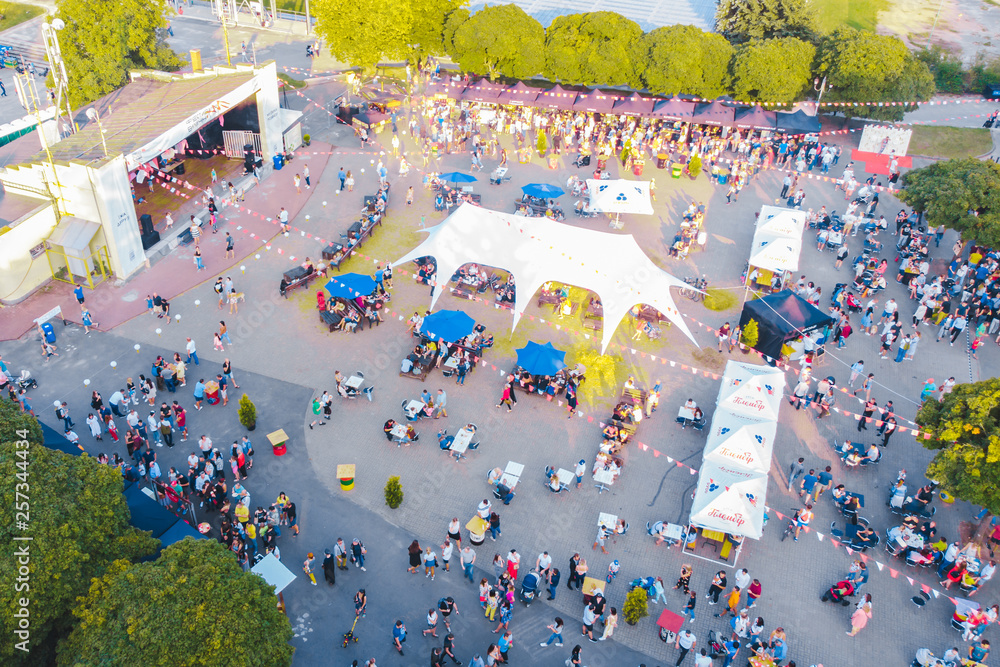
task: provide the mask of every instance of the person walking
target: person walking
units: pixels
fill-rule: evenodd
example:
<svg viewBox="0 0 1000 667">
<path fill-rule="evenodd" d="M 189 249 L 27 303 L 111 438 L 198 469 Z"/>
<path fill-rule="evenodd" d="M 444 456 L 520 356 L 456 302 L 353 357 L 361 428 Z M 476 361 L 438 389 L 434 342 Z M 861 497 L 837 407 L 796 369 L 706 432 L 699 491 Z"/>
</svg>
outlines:
<svg viewBox="0 0 1000 667">
<path fill-rule="evenodd" d="M 548 600 L 554 600 L 556 597 L 557 588 L 560 580 L 560 572 L 557 568 L 553 567 L 549 570 L 547 579 L 549 595 Z"/>
<path fill-rule="evenodd" d="M 470 582 L 475 583 L 473 576 L 473 568 L 476 558 L 476 553 L 471 547 L 467 545 L 460 551 L 460 560 L 463 570 L 463 576 L 469 579 Z"/>
<path fill-rule="evenodd" d="M 312 570 L 312 564 L 314 560 L 314 554 L 311 552 L 309 552 L 303 564 L 303 570 L 308 576 L 310 580 L 312 585 L 316 586 L 317 582 L 314 574 Z"/>
<path fill-rule="evenodd" d="M 741 593 L 739 586 L 734 586 L 727 597 L 726 609 L 714 615 L 717 618 L 722 618 L 731 613 L 736 616 L 740 601 Z"/>
<path fill-rule="evenodd" d="M 437 563 L 436 554 L 430 547 L 426 547 L 423 558 L 423 562 L 425 570 L 425 578 L 429 577 L 433 582 L 435 574 L 435 570 Z"/>
<path fill-rule="evenodd" d="M 495 406 L 499 409 L 502 405 L 507 404 L 508 412 L 511 412 L 513 404 L 512 400 L 512 389 L 509 383 L 504 386 L 501 401 Z"/>
<path fill-rule="evenodd" d="M 409 565 L 407 568 L 407 572 L 416 573 L 422 562 L 422 554 L 423 550 L 416 539 L 414 539 L 408 549 Z"/>
<path fill-rule="evenodd" d="M 546 647 L 552 645 L 554 642 L 557 647 L 563 647 L 563 640 L 562 633 L 564 626 L 563 618 L 556 616 L 553 622 L 546 627 L 551 631 L 551 634 L 547 641 L 540 644 L 541 647 Z"/>
<path fill-rule="evenodd" d="M 697 642 L 696 637 L 690 630 L 684 628 L 677 636 L 675 643 L 675 649 L 680 649 L 680 653 L 675 665 L 677 666 L 681 665 L 689 651 L 695 647 Z"/>
<path fill-rule="evenodd" d="M 574 553 L 569 562 L 569 575 L 567 583 L 567 588 L 571 590 L 573 589 L 573 584 L 578 582 L 578 589 L 582 584 L 582 577 L 579 576 L 578 572 L 578 568 L 581 562 L 581 558 L 579 553 Z"/>
<path fill-rule="evenodd" d="M 404 656 L 403 645 L 406 640 L 406 630 L 405 626 L 401 620 L 396 620 L 392 633 L 393 639 L 393 644 L 400 656 Z"/>
<path fill-rule="evenodd" d="M 430 608 L 427 613 L 426 621 L 428 627 L 421 632 L 423 636 L 430 634 L 432 637 L 437 638 L 436 629 L 439 617 L 436 608 Z"/>
<path fill-rule="evenodd" d="M 608 616 L 605 620 L 604 632 L 598 641 L 605 641 L 612 636 L 618 623 L 618 617 L 616 608 L 612 607 Z"/>
<path fill-rule="evenodd" d="M 852 630 L 845 633 L 853 638 L 858 632 L 864 628 L 871 617 L 871 604 L 867 601 L 857 608 L 851 616 L 851 620 Z"/>
<path fill-rule="evenodd" d="M 689 617 L 689 622 L 693 623 L 695 620 L 695 609 L 697 601 L 697 596 L 695 590 L 688 590 L 688 600 L 682 612 L 684 615 Z"/>
<path fill-rule="evenodd" d="M 690 580 L 693 572 L 693 566 L 688 564 L 682 564 L 680 575 L 674 587 L 674 590 L 682 589 L 686 595 L 689 591 Z"/>
<path fill-rule="evenodd" d="M 792 490 L 793 484 L 797 477 L 804 475 L 805 471 L 804 464 L 804 457 L 799 457 L 796 461 L 791 464 L 789 470 L 788 492 Z"/>
<path fill-rule="evenodd" d="M 718 603 L 720 594 L 727 588 L 727 576 L 725 572 L 720 570 L 713 578 L 711 585 L 705 597 L 710 599 L 709 604 L 713 605 Z"/>
<path fill-rule="evenodd" d="M 366 591 L 362 588 L 354 595 L 354 600 L 356 616 L 363 618 L 366 616 L 367 598 Z"/>
</svg>

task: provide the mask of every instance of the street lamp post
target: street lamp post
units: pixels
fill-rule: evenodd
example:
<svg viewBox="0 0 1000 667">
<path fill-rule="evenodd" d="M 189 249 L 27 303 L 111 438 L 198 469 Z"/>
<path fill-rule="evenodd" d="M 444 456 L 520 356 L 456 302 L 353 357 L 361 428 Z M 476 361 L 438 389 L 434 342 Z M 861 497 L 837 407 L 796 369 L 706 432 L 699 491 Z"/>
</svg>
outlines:
<svg viewBox="0 0 1000 667">
<path fill-rule="evenodd" d="M 823 95 L 827 88 L 827 77 L 825 74 L 821 81 L 818 77 L 814 79 L 813 86 L 815 91 L 820 92 L 816 102 L 817 108 L 817 114 L 819 105 L 820 106 Z M 830 85 L 829 88 L 833 88 Z"/>
<path fill-rule="evenodd" d="M 101 121 L 100 116 L 95 107 L 87 108 L 86 114 L 87 118 L 97 122 L 104 152 L 106 158 L 109 155 L 106 143 L 104 130 Z"/>
</svg>

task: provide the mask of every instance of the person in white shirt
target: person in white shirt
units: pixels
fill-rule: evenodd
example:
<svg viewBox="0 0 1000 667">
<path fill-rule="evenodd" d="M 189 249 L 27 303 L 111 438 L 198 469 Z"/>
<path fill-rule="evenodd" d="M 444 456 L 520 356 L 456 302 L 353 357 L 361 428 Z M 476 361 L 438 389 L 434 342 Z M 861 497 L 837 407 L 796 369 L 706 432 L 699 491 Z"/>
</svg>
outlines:
<svg viewBox="0 0 1000 667">
<path fill-rule="evenodd" d="M 582 458 L 577 465 L 575 469 L 575 473 L 577 484 L 577 489 L 581 488 L 582 484 L 583 477 L 585 473 L 586 469 L 586 461 Z"/>
<path fill-rule="evenodd" d="M 712 659 L 707 655 L 707 651 L 703 648 L 700 652 L 696 657 L 694 663 L 695 667 L 712 667 L 713 663 Z"/>
<path fill-rule="evenodd" d="M 540 576 L 544 578 L 547 577 L 552 561 L 552 560 L 547 551 L 543 551 L 538 557 L 536 561 L 536 567 Z"/>
<path fill-rule="evenodd" d="M 739 590 L 747 590 L 747 588 L 750 584 L 752 580 L 747 569 L 745 568 L 735 574 L 735 585 L 741 589 Z"/>
<path fill-rule="evenodd" d="M 696 636 L 689 630 L 685 629 L 678 634 L 675 643 L 675 648 L 680 649 L 681 652 L 675 664 L 679 666 L 682 663 L 688 652 L 696 646 Z"/>
</svg>

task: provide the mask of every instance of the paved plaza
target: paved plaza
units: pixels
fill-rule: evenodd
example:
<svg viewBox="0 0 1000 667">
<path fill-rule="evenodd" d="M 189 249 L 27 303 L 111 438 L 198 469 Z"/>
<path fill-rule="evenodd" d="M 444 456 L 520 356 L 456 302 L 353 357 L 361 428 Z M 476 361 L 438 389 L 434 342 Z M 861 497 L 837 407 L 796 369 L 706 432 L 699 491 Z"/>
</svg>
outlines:
<svg viewBox="0 0 1000 667">
<path fill-rule="evenodd" d="M 631 579 L 659 575 L 670 589 L 683 563 L 693 563 L 692 587 L 702 596 L 719 565 L 655 545 L 643 528 L 648 520 L 686 523 L 706 433 L 677 426 L 673 412 L 690 396 L 711 415 L 726 359 L 762 363 L 757 356 L 717 353 L 713 328 L 739 319 L 739 307 L 715 313 L 699 302 L 676 298 L 701 349 L 671 326 L 660 341 L 633 340 L 628 325 L 619 328 L 607 353 L 623 360 L 614 384 L 587 387 L 577 415 L 568 420 L 565 405 L 521 394 L 512 414 L 495 408 L 517 349 L 531 339 L 571 351 L 596 348 L 580 321 L 560 321 L 532 304 L 513 333 L 511 312 L 444 294 L 436 309 L 461 308 L 497 338 L 463 387 L 434 371 L 425 383 L 398 376 L 399 363 L 413 347 L 404 320 L 429 306 L 429 289 L 399 267 L 384 324 L 352 334 L 326 332 L 315 313 L 315 293 L 323 283 L 279 297 L 280 274 L 308 257 L 318 261 L 325 240 L 338 240 L 377 186 L 376 162 L 386 160 L 392 188 L 386 221 L 341 269 L 368 274 L 421 242 L 424 229 L 441 221 L 418 168 L 398 178 L 398 160 L 381 153 L 391 137 L 387 130 L 365 151 L 349 129 L 312 115 L 314 144 L 248 195 L 245 208 L 271 217 L 280 205 L 293 212 L 290 237 L 248 211 L 225 210 L 222 228 L 238 237 L 236 260 L 224 260 L 220 243 L 206 243 L 207 272 L 197 276 L 189 248 L 179 248 L 123 288 L 103 287 L 91 308 L 97 321 L 118 324 L 88 336 L 75 324 L 57 330 L 60 356 L 43 364 L 34 332 L 4 336 L 0 353 L 14 371 L 29 367 L 40 382 L 32 400 L 43 421 L 56 426 L 51 401 L 65 400 L 81 424 L 93 388 L 108 396 L 127 378 L 146 373 L 153 358 L 183 350 L 188 335 L 197 342 L 201 365 L 188 368 L 189 384 L 175 395 L 188 409 L 191 440 L 172 449 L 156 448 L 162 470 L 181 466 L 202 433 L 224 447 L 242 434 L 234 399 L 244 392 L 258 404 L 255 465 L 246 486 L 257 506 L 285 491 L 297 503 L 302 535 L 280 537 L 282 561 L 297 574 L 307 551 L 320 555 L 339 538 L 360 538 L 368 548 L 367 571 L 338 572 L 337 585 L 312 587 L 302 575 L 284 592 L 299 665 L 342 664 L 375 656 L 379 665 L 425 665 L 436 640 L 420 636 L 426 612 L 441 597 L 454 596 L 460 613 L 453 623 L 459 660 L 467 661 L 497 639 L 478 608 L 478 587 L 462 579 L 455 555 L 451 573 L 439 571 L 434 581 L 406 572 L 406 546 L 414 539 L 440 553 L 450 518 L 469 521 L 482 498 L 493 497 L 485 478 L 490 469 L 514 461 L 524 464 L 524 476 L 509 507 L 498 503 L 503 535 L 477 548 L 476 579 L 492 575 L 491 557 L 517 549 L 524 574 L 545 549 L 564 574 L 556 600 L 514 605 L 512 663 L 561 666 L 576 643 L 584 644 L 584 665 L 674 664 L 678 652 L 658 639 L 655 624 L 661 605 L 635 627 L 620 624 L 611 640 L 594 645 L 577 634 L 583 608 L 580 592 L 565 589 L 568 560 L 577 550 L 599 578 L 616 558 L 622 568 L 606 596 L 620 610 Z M 833 465 L 835 481 L 869 498 L 863 513 L 881 533 L 896 522 L 883 503 L 900 467 L 914 489 L 932 455 L 906 434 L 896 434 L 879 465 L 850 471 L 840 465 L 829 443 L 856 434 L 856 421 L 840 412 L 818 421 L 810 411 L 797 411 L 783 403 L 768 492 L 771 519 L 760 542 L 748 540 L 738 563 L 764 584 L 757 612 L 768 631 L 783 626 L 796 665 L 862 665 L 877 657 L 886 665 L 906 665 L 923 645 L 939 654 L 962 641 L 949 624 L 954 605 L 942 594 L 921 610 L 909 601 L 922 584 L 939 590 L 933 571 L 913 569 L 879 549 L 868 554 L 874 618 L 856 638 L 847 637 L 849 610 L 819 602 L 822 592 L 846 573 L 853 557 L 826 537 L 831 520 L 842 519 L 826 497 L 818 504 L 812 532 L 796 542 L 778 540 L 785 525 L 776 517 L 798 508 L 797 496 L 787 492 L 787 466 L 801 455 L 809 468 Z M 764 171 L 728 206 L 724 188 L 706 178 L 675 180 L 649 162 L 644 177 L 657 179 L 653 216 L 625 216 L 623 233 L 631 234 L 654 262 L 679 278 L 705 274 L 711 286 L 737 291 L 760 205 L 775 203 L 783 175 Z M 962 345 L 939 344 L 926 328 L 914 362 L 878 359 L 878 338 L 856 333 L 842 350 L 830 349 L 818 371 L 846 384 L 850 364 L 861 358 L 880 384 L 873 394 L 880 404 L 892 399 L 900 416 L 913 420 L 924 379 L 976 380 L 997 375 L 997 351 L 990 342 L 975 361 Z M 588 475 L 582 488 L 554 496 L 544 487 L 544 466 L 571 468 L 582 458 L 591 463 L 601 440 L 599 422 L 608 416 L 629 373 L 644 387 L 663 381 L 661 407 L 628 445 L 622 475 L 610 490 L 599 495 Z M 522 185 L 536 181 L 563 185 L 571 174 L 589 177 L 564 154 L 555 170 L 535 162 L 510 166 L 511 181 L 495 187 L 487 182 L 496 160 L 487 159 L 474 187 L 485 207 L 510 212 Z M 404 449 L 387 442 L 380 427 L 389 418 L 402 420 L 401 401 L 441 388 L 448 392 L 448 417 L 415 424 L 422 440 Z M 334 387 L 333 371 L 364 373 L 373 401 L 335 399 L 332 422 L 309 430 L 312 398 Z M 668 258 L 667 248 L 690 202 L 706 203 L 707 246 L 684 261 Z M 224 358 L 232 358 L 236 383 L 229 406 L 190 410 L 192 379 L 213 377 Z M 836 282 L 847 282 L 848 268 L 836 272 L 832 252 L 819 253 L 807 230 L 799 271 L 823 288 L 825 309 Z M 433 434 L 476 422 L 482 446 L 458 463 L 439 449 Z M 632 528 L 603 554 L 591 549 L 601 511 L 618 515 Z M 806 207 L 844 211 L 845 202 L 832 183 L 805 179 Z M 940 534 L 957 540 L 959 522 L 971 520 L 979 508 L 936 501 Z M 217 308 L 212 285 L 218 275 L 230 276 L 247 298 L 235 315 Z M 711 629 L 728 637 L 729 627 L 700 596 L 692 629 L 702 647 Z M 360 587 L 367 589 L 369 612 L 355 630 L 361 641 L 342 650 L 339 639 L 351 627 L 352 595 Z M 168 297 L 180 320 L 168 325 L 143 311 L 144 295 L 151 288 Z M 396 511 L 385 506 L 382 488 L 390 475 L 400 475 L 406 500 Z M 539 648 L 555 615 L 566 620 L 565 647 Z M 273 457 L 263 435 L 280 428 L 291 436 L 287 456 Z M 391 625 L 399 617 L 410 631 L 404 659 L 391 650 Z M 431 169 L 469 171 L 467 153 L 441 156 Z M 78 426 L 86 451 L 126 454 L 124 444 L 96 443 Z M 211 340 L 220 320 L 226 320 L 234 345 L 213 352 Z M 950 231 L 933 254 L 936 272 L 944 268 L 956 235 Z M 354 490 L 341 492 L 336 466 L 357 464 Z M 915 306 L 892 280 L 884 296 L 899 300 L 905 322 Z M 314 187 L 297 195 L 291 179 L 309 163 Z M 609 232 L 607 218 L 582 219 L 570 216 L 567 225 Z M 71 313 L 78 311 L 68 290 L 57 287 L 46 296 Z M 291 98 L 298 109 L 333 93 L 321 87 Z M 358 183 L 352 192 L 339 192 L 338 168 L 352 169 Z M 879 210 L 892 218 L 901 206 L 894 197 L 883 194 Z M 860 403 L 838 394 L 838 409 L 860 414 Z M 420 155 L 405 133 L 405 109 L 399 124 L 404 150 Z M 667 608 L 679 613 L 685 599 L 671 590 Z M 976 598 L 992 604 L 997 587 L 989 584 Z M 417 193 L 412 207 L 404 203 L 409 186 Z M 850 239 L 852 256 L 863 238 Z M 513 154 L 509 136 L 500 140 Z"/>
</svg>

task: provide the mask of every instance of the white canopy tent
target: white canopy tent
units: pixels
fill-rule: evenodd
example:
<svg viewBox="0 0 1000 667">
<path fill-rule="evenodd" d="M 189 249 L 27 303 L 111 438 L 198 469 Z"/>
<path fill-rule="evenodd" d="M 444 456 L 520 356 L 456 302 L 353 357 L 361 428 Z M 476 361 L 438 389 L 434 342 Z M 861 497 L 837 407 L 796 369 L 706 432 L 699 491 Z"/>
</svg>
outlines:
<svg viewBox="0 0 1000 667">
<path fill-rule="evenodd" d="M 802 237 L 806 222 L 806 215 L 803 211 L 764 205 L 758 216 L 756 229 L 752 243 L 749 265 L 775 272 L 794 271 L 798 270 L 802 243 Z"/>
<path fill-rule="evenodd" d="M 650 200 L 649 181 L 637 181 L 620 179 L 616 180 L 600 180 L 588 179 L 587 183 L 590 197 L 589 205 L 591 210 L 595 212 L 618 213 L 629 213 L 650 215 L 654 212 Z"/>
<path fill-rule="evenodd" d="M 516 282 L 516 299 L 512 329 L 516 326 L 538 289 L 547 281 L 559 281 L 595 292 L 603 304 L 604 328 L 602 334 L 602 351 L 606 350 L 617 327 L 631 308 L 638 304 L 648 304 L 664 315 L 697 344 L 676 307 L 670 291 L 670 287 L 684 287 L 684 283 L 657 266 L 645 255 L 631 235 L 613 234 L 584 229 L 542 218 L 531 218 L 493 211 L 464 203 L 440 224 L 426 230 L 429 238 L 392 264 L 396 266 L 424 256 L 432 256 L 437 261 L 437 283 L 432 294 L 431 309 L 435 305 L 450 277 L 464 264 L 473 263 L 505 269 L 514 275 Z"/>
<path fill-rule="evenodd" d="M 705 462 L 700 472 L 699 483 L 692 507 L 690 521 L 696 526 L 729 534 L 759 539 L 762 534 L 767 475 L 733 466 Z"/>
<path fill-rule="evenodd" d="M 779 372 L 776 378 L 754 377 L 741 382 L 725 381 L 719 396 L 718 408 L 752 419 L 764 421 L 773 421 L 777 420 L 784 383 L 784 376 Z"/>
<path fill-rule="evenodd" d="M 712 428 L 709 434 L 704 452 L 704 460 L 714 462 L 723 465 L 738 466 L 764 474 L 769 471 L 776 428 L 776 423 L 772 421 L 749 423 L 728 412 L 719 412 L 713 418 Z"/>
</svg>

